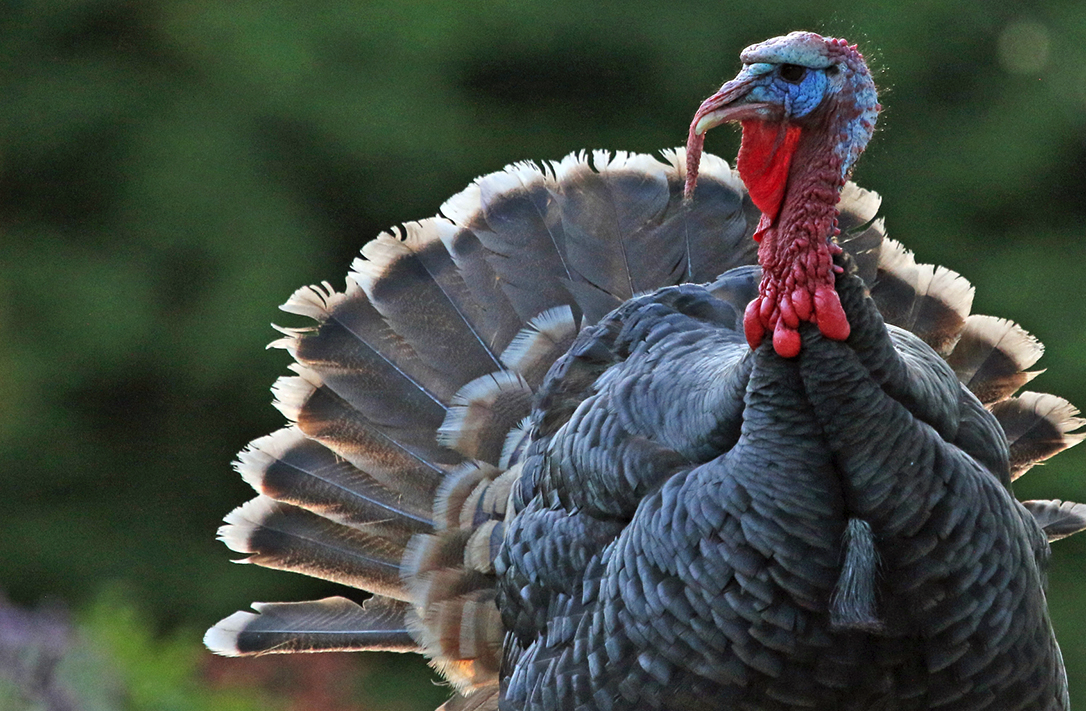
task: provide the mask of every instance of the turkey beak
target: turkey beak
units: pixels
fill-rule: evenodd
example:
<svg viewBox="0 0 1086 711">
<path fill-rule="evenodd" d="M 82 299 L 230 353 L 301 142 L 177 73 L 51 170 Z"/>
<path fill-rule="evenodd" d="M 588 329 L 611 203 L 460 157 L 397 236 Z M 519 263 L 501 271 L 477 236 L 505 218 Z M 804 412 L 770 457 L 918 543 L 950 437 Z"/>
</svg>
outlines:
<svg viewBox="0 0 1086 711">
<path fill-rule="evenodd" d="M 703 102 L 695 114 L 689 130 L 686 152 L 687 172 L 683 198 L 687 200 L 692 198 L 696 186 L 701 155 L 703 151 L 704 135 L 707 130 L 726 122 L 753 119 L 765 120 L 771 117 L 774 109 L 773 105 L 765 102 L 752 100 L 750 95 L 757 79 L 765 71 L 752 72 L 746 68 L 736 78 L 724 84 L 718 91 Z"/>
<path fill-rule="evenodd" d="M 771 104 L 750 100 L 750 93 L 753 86 L 752 77 L 741 75 L 735 79 L 724 84 L 716 93 L 705 100 L 696 112 L 691 125 L 691 135 L 700 136 L 710 129 L 726 122 L 734 122 L 752 119 L 767 120 L 771 111 Z"/>
</svg>

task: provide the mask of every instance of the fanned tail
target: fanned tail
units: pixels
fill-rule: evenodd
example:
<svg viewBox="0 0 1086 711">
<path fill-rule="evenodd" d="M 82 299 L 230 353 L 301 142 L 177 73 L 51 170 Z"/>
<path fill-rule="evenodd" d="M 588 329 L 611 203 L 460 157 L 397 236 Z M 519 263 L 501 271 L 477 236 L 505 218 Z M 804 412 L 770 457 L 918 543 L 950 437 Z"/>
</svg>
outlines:
<svg viewBox="0 0 1086 711">
<path fill-rule="evenodd" d="M 954 349 L 960 338 L 972 305 L 974 290 L 967 280 L 951 270 L 938 266 L 916 263 L 912 254 L 895 241 L 887 239 L 882 242 L 878 258 L 878 273 L 871 287 L 871 294 L 887 323 L 912 331 L 944 358 Z"/>
<path fill-rule="evenodd" d="M 756 262 L 751 234 L 758 217 L 739 180 L 723 160 L 705 155 L 697 196 L 684 203 L 685 156 L 682 150 L 666 152 L 664 162 L 642 154 L 574 154 L 543 167 L 525 162 L 481 178 L 442 205 L 442 214 L 383 233 L 364 247 L 340 293 L 327 284 L 301 288 L 281 308 L 316 321 L 311 327 L 285 328 L 272 346 L 288 350 L 296 361 L 274 387 L 275 402 L 291 425 L 252 442 L 239 456 L 237 469 L 260 495 L 228 516 L 219 536 L 249 562 L 339 582 L 376 595 L 361 606 L 342 597 L 307 603 L 262 603 L 227 618 L 207 633 L 208 647 L 225 654 L 359 649 L 422 651 L 458 688 L 447 709 L 493 708 L 503 633 L 496 605 L 493 561 L 501 544 L 507 502 L 527 433 L 524 425 L 535 394 L 552 364 L 570 347 L 579 331 L 636 294 L 688 281 L 708 281 L 732 267 Z"/>
</svg>

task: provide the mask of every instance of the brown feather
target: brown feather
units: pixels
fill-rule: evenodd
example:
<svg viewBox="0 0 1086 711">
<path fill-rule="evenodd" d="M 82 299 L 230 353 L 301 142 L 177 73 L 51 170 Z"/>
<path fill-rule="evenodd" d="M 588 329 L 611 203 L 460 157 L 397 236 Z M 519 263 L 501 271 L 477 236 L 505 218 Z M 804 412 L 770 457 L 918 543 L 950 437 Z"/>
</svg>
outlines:
<svg viewBox="0 0 1086 711">
<path fill-rule="evenodd" d="M 354 280 L 347 278 L 345 291 L 339 294 L 328 283 L 300 288 L 279 308 L 285 312 L 309 317 L 319 322 L 316 327 L 290 329 L 277 327 L 286 337 L 273 342 L 270 347 L 284 348 L 304 360 L 327 363 L 331 367 L 337 366 L 362 369 L 375 373 L 375 377 L 392 382 L 402 378 L 416 385 L 421 394 L 438 402 L 446 402 L 457 387 L 443 372 L 426 365 L 415 350 L 393 331 Z"/>
<path fill-rule="evenodd" d="M 946 356 L 957 342 L 971 308 L 974 290 L 967 280 L 949 269 L 915 262 L 912 253 L 893 240 L 884 239 L 879 254 L 877 278 L 871 288 L 871 294 L 886 322 L 913 332 L 941 355 Z"/>
<path fill-rule="evenodd" d="M 476 379 L 464 385 L 453 399 L 447 415 L 437 434 L 439 443 L 461 453 L 466 457 L 495 465 L 499 463 L 508 432 L 530 413 L 533 394 L 531 387 L 519 374 L 507 371 L 499 371 Z"/>
<path fill-rule="evenodd" d="M 333 522 L 296 506 L 277 502 L 265 496 L 259 496 L 226 515 L 226 525 L 219 528 L 219 538 L 234 551 L 250 555 L 239 562 L 254 563 L 264 567 L 297 572 L 401 600 L 410 599 L 398 574 L 402 548 L 381 537 Z"/>
<path fill-rule="evenodd" d="M 967 319 L 959 341 L 947 359 L 959 378 L 986 406 L 1008 397 L 1041 372 L 1024 370 L 1037 362 L 1043 353 L 1043 346 L 1038 340 L 1012 321 L 991 316 L 973 315 Z"/>
<path fill-rule="evenodd" d="M 257 491 L 278 501 L 295 505 L 342 524 L 355 527 L 404 546 L 413 534 L 432 531 L 429 512 L 422 508 L 413 506 L 402 496 L 390 490 L 365 473 L 337 456 L 318 442 L 308 439 L 296 427 L 289 427 L 253 441 L 240 454 L 235 466 L 244 479 Z"/>
<path fill-rule="evenodd" d="M 416 506 L 429 507 L 447 466 L 458 464 L 462 459 L 460 455 L 437 444 L 395 440 L 374 427 L 354 409 L 323 385 L 316 374 L 295 364 L 292 368 L 301 374 L 297 377 L 281 377 L 274 386 L 275 405 L 309 437 L 316 440 Z"/>
<path fill-rule="evenodd" d="M 1068 501 L 1050 500 L 1023 501 L 1023 506 L 1028 510 L 1045 533 L 1050 543 L 1080 532 L 1086 529 L 1086 505 Z"/>
<path fill-rule="evenodd" d="M 456 226 L 442 218 L 431 218 L 424 221 L 405 224 L 403 228 L 383 233 L 365 245 L 361 258 L 355 260 L 350 276 L 366 293 L 369 300 L 397 334 L 410 344 L 428 366 L 447 375 L 451 380 L 465 382 L 499 367 L 498 354 L 518 330 L 490 314 L 483 304 L 477 304 L 441 240 L 441 233 L 457 230 Z"/>
<path fill-rule="evenodd" d="M 440 707 L 436 711 L 497 711 L 499 707 L 500 691 L 496 683 L 490 686 L 479 689 L 465 696 L 459 693 Z"/>
<path fill-rule="evenodd" d="M 1086 433 L 1073 431 L 1086 424 L 1086 419 L 1078 417 L 1079 411 L 1064 399 L 1054 395 L 1026 391 L 1015 397 L 1011 397 L 994 404 L 991 409 L 1006 434 L 1010 450 L 1010 470 L 1012 479 L 1016 479 L 1036 464 L 1086 439 Z"/>
<path fill-rule="evenodd" d="M 287 603 L 256 603 L 252 605 L 258 614 L 241 611 L 225 618 L 207 632 L 204 639 L 205 645 L 217 654 L 236 656 L 275 653 L 342 651 L 371 651 L 416 652 L 422 651 L 408 631 L 405 617 L 409 608 L 405 603 L 376 596 L 360 605 L 341 597 L 331 597 L 316 601 Z"/>
<path fill-rule="evenodd" d="M 502 354 L 501 358 L 506 367 L 520 374 L 533 390 L 541 385 L 548 369 L 572 344 L 579 330 L 572 310 L 567 306 L 561 306 L 544 311 L 529 321 L 527 327 L 521 330 Z"/>
<path fill-rule="evenodd" d="M 470 460 L 448 474 L 437 491 L 434 504 L 434 520 L 439 530 L 463 528 L 462 513 L 465 503 L 481 483 L 491 481 L 501 475 L 501 470 L 489 464 Z"/>
</svg>

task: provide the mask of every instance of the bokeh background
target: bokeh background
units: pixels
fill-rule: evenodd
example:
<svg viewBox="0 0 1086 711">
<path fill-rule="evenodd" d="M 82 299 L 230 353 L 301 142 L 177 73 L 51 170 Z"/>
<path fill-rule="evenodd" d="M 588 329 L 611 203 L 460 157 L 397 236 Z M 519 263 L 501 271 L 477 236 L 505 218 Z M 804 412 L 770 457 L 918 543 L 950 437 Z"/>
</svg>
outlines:
<svg viewBox="0 0 1086 711">
<path fill-rule="evenodd" d="M 855 178 L 883 195 L 889 231 L 924 260 L 955 268 L 978 286 L 974 311 L 1017 319 L 1049 347 L 1035 386 L 1086 405 L 1086 8 L 1080 0 L 991 3 L 650 1 L 597 4 L 579 0 L 282 2 L 190 0 L 8 0 L 0 8 L 0 589 L 0 708 L 149 709 L 427 709 L 445 697 L 421 661 L 393 656 L 311 655 L 302 660 L 213 660 L 199 646 L 203 628 L 254 600 L 290 600 L 340 592 L 301 577 L 237 565 L 213 536 L 222 516 L 251 495 L 229 464 L 243 444 L 282 425 L 267 388 L 288 364 L 283 351 L 264 352 L 281 303 L 300 285 L 328 279 L 340 288 L 349 262 L 365 241 L 396 222 L 426 217 L 474 177 L 519 159 L 557 159 L 573 150 L 602 147 L 649 152 L 683 143 L 690 116 L 701 100 L 736 72 L 741 47 L 793 29 L 808 28 L 857 40 L 877 72 L 885 112 Z M 1049 601 L 1079 705 L 1086 700 L 1086 536 L 1055 544 Z M 1017 484 L 1019 496 L 1086 500 L 1085 447 L 1061 455 Z M 723 129 L 710 135 L 708 150 L 734 157 L 738 137 Z M 26 677 L 27 663 L 51 674 Z"/>
</svg>

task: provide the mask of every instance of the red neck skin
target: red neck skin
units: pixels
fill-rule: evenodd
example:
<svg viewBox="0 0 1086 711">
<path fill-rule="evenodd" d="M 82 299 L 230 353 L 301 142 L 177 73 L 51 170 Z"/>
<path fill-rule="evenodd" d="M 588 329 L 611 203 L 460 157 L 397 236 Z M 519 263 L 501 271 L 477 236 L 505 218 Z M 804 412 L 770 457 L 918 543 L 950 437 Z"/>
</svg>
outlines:
<svg viewBox="0 0 1086 711">
<path fill-rule="evenodd" d="M 836 268 L 832 257 L 842 250 L 830 237 L 837 235 L 837 205 L 844 182 L 840 159 L 834 156 L 833 145 L 825 137 L 830 133 L 791 125 L 743 121 L 743 140 L 736 166 L 754 201 L 763 214 L 753 238 L 760 243 L 758 254 L 763 273 L 758 296 L 748 305 L 744 318 L 744 331 L 751 348 L 759 346 L 766 332 L 772 332 L 774 350 L 782 357 L 792 358 L 799 354 L 801 344 L 798 326 L 804 320 L 815 324 L 826 338 L 845 341 L 851 330 L 834 287 Z"/>
</svg>

